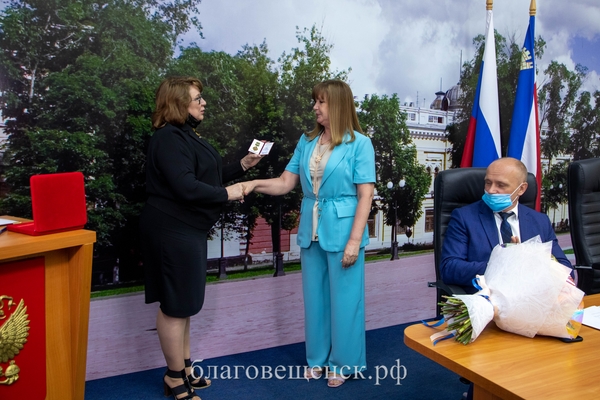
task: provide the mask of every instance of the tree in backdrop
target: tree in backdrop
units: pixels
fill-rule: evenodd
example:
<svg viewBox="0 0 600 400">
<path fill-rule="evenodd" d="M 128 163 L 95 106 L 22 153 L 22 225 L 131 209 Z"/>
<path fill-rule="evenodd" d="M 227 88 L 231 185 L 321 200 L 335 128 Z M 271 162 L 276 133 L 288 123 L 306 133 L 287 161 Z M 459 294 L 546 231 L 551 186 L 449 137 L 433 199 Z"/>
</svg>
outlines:
<svg viewBox="0 0 600 400">
<path fill-rule="evenodd" d="M 598 134 L 600 131 L 600 90 L 593 93 L 594 104 L 592 107 L 592 94 L 584 90 L 580 95 L 575 107 L 571 124 L 572 133 L 569 148 L 570 153 L 573 155 L 574 160 L 587 159 L 587 158 L 600 157 L 600 137 Z"/>
<path fill-rule="evenodd" d="M 7 118 L 6 131 L 9 136 L 4 150 L 7 163 L 5 178 L 10 191 L 0 205 L 2 212 L 25 217 L 31 217 L 29 177 L 37 173 L 60 172 L 64 168 L 99 165 L 101 175 L 108 157 L 97 149 L 98 137 L 86 138 L 81 131 L 75 133 L 79 139 L 66 144 L 64 139 L 69 136 L 68 128 L 51 123 L 45 126 L 40 122 L 53 117 L 46 110 L 55 111 L 52 104 L 47 105 L 45 99 L 48 95 L 45 80 L 59 72 L 84 53 L 92 27 L 89 23 L 91 10 L 82 3 L 33 1 L 27 2 L 14 1 L 9 3 L 0 15 L 2 51 L 0 55 L 0 105 L 3 118 Z M 113 184 L 102 176 L 99 180 L 111 189 Z M 93 154 L 94 164 L 84 159 Z M 73 122 L 77 123 L 80 116 L 76 115 Z"/>
<path fill-rule="evenodd" d="M 277 99 L 279 88 L 278 73 L 275 67 L 275 62 L 268 57 L 268 45 L 264 42 L 259 45 L 244 45 L 237 55 L 242 61 L 240 65 L 245 101 L 246 124 L 244 128 L 248 139 L 256 139 L 274 142 L 279 139 L 279 134 L 281 130 L 283 111 L 282 105 Z M 245 261 L 244 265 L 247 269 L 248 256 L 250 245 L 260 212 L 260 205 L 265 201 L 265 196 L 259 195 L 252 195 L 247 197 L 241 205 L 241 211 L 244 219 L 243 223 L 245 230 Z M 260 178 L 266 176 L 273 176 L 273 160 L 279 160 L 280 151 L 275 150 L 244 176 L 245 180 Z M 295 223 L 295 217 L 289 217 L 285 220 L 285 227 L 291 230 Z M 275 149 L 282 144 L 277 142 Z M 244 151 L 248 144 L 244 143 Z"/>
<path fill-rule="evenodd" d="M 258 171 L 263 178 L 280 177 L 290 159 L 301 134 L 313 129 L 316 120 L 311 105 L 312 88 L 318 83 L 328 79 L 346 79 L 348 71 L 334 72 L 330 70 L 330 53 L 332 45 L 327 43 L 320 30 L 313 25 L 311 29 L 297 30 L 297 40 L 303 46 L 294 48 L 288 53 L 283 53 L 278 60 L 279 65 L 276 69 L 278 81 L 276 96 L 272 105 L 267 101 L 264 115 L 269 117 L 267 125 L 271 131 L 262 137 L 275 142 L 268 159 L 269 163 L 259 163 Z M 298 214 L 301 198 L 301 188 L 297 188 L 285 195 L 272 197 L 254 194 L 259 200 L 255 204 L 260 213 L 271 227 L 274 252 L 280 252 L 280 229 L 289 230 L 297 226 Z"/>
<path fill-rule="evenodd" d="M 542 154 L 548 161 L 548 168 L 552 164 L 552 160 L 558 155 L 567 153 L 570 147 L 571 124 L 576 104 L 577 97 L 582 85 L 584 77 L 587 73 L 587 67 L 577 64 L 574 71 L 570 71 L 564 64 L 552 61 L 544 72 L 547 80 L 543 83 L 538 91 L 538 97 L 540 109 L 540 127 L 546 122 L 546 129 L 542 133 L 542 141 L 541 148 Z"/>
<path fill-rule="evenodd" d="M 376 172 L 378 179 L 375 185 L 378 197 L 383 201 L 374 200 L 373 209 L 380 209 L 384 213 L 386 225 L 393 226 L 397 218 L 398 225 L 412 227 L 422 214 L 421 206 L 424 196 L 428 193 L 432 178 L 423 165 L 419 164 L 417 157 L 417 151 L 406 124 L 406 114 L 400 111 L 400 103 L 396 93 L 389 97 L 385 95 L 379 96 L 374 94 L 365 96 L 359 107 L 359 119 L 361 126 L 371 138 L 375 152 Z M 392 182 L 393 186 L 391 190 L 387 188 L 387 182 Z M 405 181 L 404 188 L 399 185 L 401 180 Z"/>
<path fill-rule="evenodd" d="M 0 15 L 0 41 L 2 48 L 0 55 L 0 107 L 7 124 L 8 141 L 5 149 L 8 162 L 4 176 L 11 190 L 0 204 L 0 212 L 14 215 L 31 216 L 28 178 L 34 174 L 81 170 L 85 175 L 89 222 L 87 227 L 97 232 L 97 252 L 114 250 L 122 242 L 125 256 L 130 253 L 128 238 L 137 237 L 137 217 L 144 195 L 143 178 L 144 143 L 150 132 L 150 118 L 155 90 L 161 73 L 171 60 L 178 35 L 190 29 L 202 29 L 197 19 L 188 17 L 197 11 L 198 0 L 182 2 L 129 1 L 110 0 L 102 4 L 89 0 L 75 2 L 63 0 L 10 1 Z"/>
<path fill-rule="evenodd" d="M 559 162 L 549 166 L 549 171 L 544 174 L 542 182 L 542 210 L 548 214 L 552 209 L 554 212 L 552 218 L 553 225 L 555 223 L 555 217 L 556 211 L 560 205 L 566 204 L 568 200 L 567 195 L 568 191 L 567 184 L 568 184 L 567 177 L 568 162 Z"/>
<path fill-rule="evenodd" d="M 219 151 L 225 163 L 238 162 L 246 154 L 253 139 L 273 140 L 273 134 L 279 130 L 281 112 L 275 102 L 278 87 L 277 75 L 272 69 L 273 61 L 269 58 L 266 42 L 258 46 L 245 45 L 237 55 L 233 56 L 223 52 L 204 52 L 194 44 L 181 50 L 180 56 L 175 59 L 167 71 L 167 75 L 192 75 L 197 77 L 204 83 L 203 96 L 208 104 L 206 116 L 199 128 L 200 133 Z M 221 220 L 216 227 L 224 232 L 237 233 L 245 238 L 247 255 L 252 232 L 259 215 L 254 196 L 250 196 L 244 203 L 232 202 L 225 205 Z M 268 158 L 248 172 L 242 179 L 247 180 L 260 176 L 261 169 L 269 168 Z"/>
</svg>

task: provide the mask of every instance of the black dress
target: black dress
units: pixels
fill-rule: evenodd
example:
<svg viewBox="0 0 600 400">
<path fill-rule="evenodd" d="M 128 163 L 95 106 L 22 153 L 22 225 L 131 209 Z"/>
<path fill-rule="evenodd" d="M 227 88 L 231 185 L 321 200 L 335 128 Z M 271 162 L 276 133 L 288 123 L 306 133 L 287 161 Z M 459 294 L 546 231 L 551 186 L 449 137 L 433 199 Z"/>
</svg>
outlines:
<svg viewBox="0 0 600 400">
<path fill-rule="evenodd" d="M 145 289 L 145 299 L 146 303 L 160 302 L 160 306 L 163 313 L 169 316 L 183 318 L 197 314 L 201 310 L 203 303 L 206 278 L 207 250 L 207 231 L 196 228 L 148 204 L 143 209 L 140 223 L 144 261 Z"/>
<path fill-rule="evenodd" d="M 207 141 L 198 137 L 188 124 L 179 127 L 168 124 L 155 132 L 149 143 L 146 164 L 146 188 L 149 196 L 140 219 L 140 225 L 144 266 L 146 303 L 159 302 L 163 313 L 173 317 L 184 318 L 197 314 L 203 306 L 206 275 L 207 253 L 207 234 L 219 217 L 222 205 L 227 201 L 227 193 L 223 183 L 241 176 L 244 172 L 239 162 L 222 168 L 221 156 Z"/>
</svg>

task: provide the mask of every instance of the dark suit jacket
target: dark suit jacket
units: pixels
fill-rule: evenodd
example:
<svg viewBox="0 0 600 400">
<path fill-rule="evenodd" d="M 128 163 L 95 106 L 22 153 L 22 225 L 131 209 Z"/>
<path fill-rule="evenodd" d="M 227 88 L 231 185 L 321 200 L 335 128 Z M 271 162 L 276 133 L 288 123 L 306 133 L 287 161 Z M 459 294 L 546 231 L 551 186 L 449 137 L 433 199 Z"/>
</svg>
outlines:
<svg viewBox="0 0 600 400">
<path fill-rule="evenodd" d="M 443 244 L 440 268 L 441 278 L 445 283 L 462 286 L 469 294 L 475 291 L 471 282 L 477 274 L 483 275 L 493 248 L 500 242 L 498 231 L 493 212 L 481 199 L 480 201 L 454 210 L 447 228 Z M 548 216 L 523 205 L 519 204 L 518 209 L 520 236 L 522 242 L 539 235 L 543 242 L 553 241 L 552 253 L 559 263 L 572 268 L 571 264 L 559 246 Z"/>
<path fill-rule="evenodd" d="M 155 131 L 149 143 L 146 162 L 146 189 L 149 196 L 147 203 L 174 217 L 183 221 L 197 228 L 206 230 L 210 229 L 219 218 L 222 205 L 227 202 L 228 196 L 223 183 L 242 176 L 244 172 L 239 162 L 223 167 L 221 158 L 217 151 L 204 139 L 199 138 L 187 124 L 179 127 L 169 124 Z"/>
</svg>

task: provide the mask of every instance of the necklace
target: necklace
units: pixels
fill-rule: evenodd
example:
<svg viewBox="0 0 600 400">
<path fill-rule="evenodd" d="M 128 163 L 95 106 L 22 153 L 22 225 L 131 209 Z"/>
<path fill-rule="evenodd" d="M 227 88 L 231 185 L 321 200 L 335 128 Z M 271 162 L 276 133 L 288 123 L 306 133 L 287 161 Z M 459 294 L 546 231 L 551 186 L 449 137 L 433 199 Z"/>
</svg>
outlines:
<svg viewBox="0 0 600 400">
<path fill-rule="evenodd" d="M 331 141 L 331 139 L 325 143 L 321 143 L 322 134 L 321 136 L 320 134 L 318 141 L 318 145 L 317 154 L 315 158 L 316 165 L 317 164 L 319 164 L 324 154 L 328 151 L 329 147 L 327 145 L 323 151 L 321 151 L 322 146 L 329 144 Z"/>
<path fill-rule="evenodd" d="M 197 132 L 195 128 L 192 127 L 192 129 L 196 135 L 200 138 L 202 138 L 202 136 Z"/>
</svg>

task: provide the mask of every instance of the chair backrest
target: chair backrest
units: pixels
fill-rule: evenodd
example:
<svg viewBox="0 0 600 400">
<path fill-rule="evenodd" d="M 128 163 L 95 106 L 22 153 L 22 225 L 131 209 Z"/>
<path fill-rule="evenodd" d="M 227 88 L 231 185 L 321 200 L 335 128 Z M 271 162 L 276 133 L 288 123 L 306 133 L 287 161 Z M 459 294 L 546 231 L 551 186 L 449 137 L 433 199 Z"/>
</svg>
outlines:
<svg viewBox="0 0 600 400">
<path fill-rule="evenodd" d="M 446 170 L 439 172 L 434 182 L 434 252 L 436 280 L 441 280 L 439 265 L 441 261 L 441 252 L 446 230 L 453 210 L 460 207 L 473 203 L 481 199 L 484 192 L 484 181 L 486 172 L 486 168 L 460 168 Z M 519 202 L 531 208 L 535 208 L 535 204 L 537 195 L 537 183 L 534 175 L 529 172 L 527 181 L 528 185 L 526 192 L 520 197 Z"/>
<path fill-rule="evenodd" d="M 577 265 L 584 265 L 589 266 L 600 263 L 600 158 L 573 161 L 568 167 L 568 200 L 569 222 L 572 244 Z"/>
</svg>

